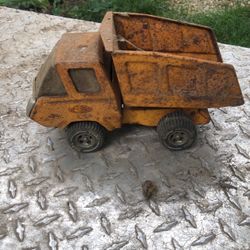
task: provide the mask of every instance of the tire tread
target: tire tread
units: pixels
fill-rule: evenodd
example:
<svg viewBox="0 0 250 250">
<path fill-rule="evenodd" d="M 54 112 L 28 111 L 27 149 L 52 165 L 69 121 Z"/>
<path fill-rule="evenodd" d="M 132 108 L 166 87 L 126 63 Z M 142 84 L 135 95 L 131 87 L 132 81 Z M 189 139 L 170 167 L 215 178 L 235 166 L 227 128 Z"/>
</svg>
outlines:
<svg viewBox="0 0 250 250">
<path fill-rule="evenodd" d="M 183 111 L 179 110 L 174 112 L 173 112 L 163 117 L 159 122 L 157 127 L 157 131 L 161 141 L 165 147 L 166 147 L 173 150 L 180 150 L 188 148 L 192 145 L 196 138 L 196 130 L 194 125 L 192 121 Z M 181 148 L 172 148 L 166 144 L 165 139 L 167 132 L 175 129 L 177 128 L 182 128 L 187 130 L 192 133 L 193 137 L 193 140 L 191 144 L 186 147 L 184 146 L 179 147 Z"/>
<path fill-rule="evenodd" d="M 66 127 L 65 131 L 67 136 L 68 141 L 71 147 L 75 150 L 79 152 L 84 152 L 84 150 L 81 150 L 77 147 L 76 147 L 72 141 L 72 137 L 76 132 L 84 130 L 88 130 L 92 131 L 98 136 L 99 140 L 99 144 L 97 148 L 92 151 L 88 151 L 91 152 L 93 152 L 98 150 L 102 148 L 103 147 L 106 134 L 106 129 L 96 122 L 89 121 L 85 121 L 83 122 L 77 122 L 73 123 Z"/>
</svg>

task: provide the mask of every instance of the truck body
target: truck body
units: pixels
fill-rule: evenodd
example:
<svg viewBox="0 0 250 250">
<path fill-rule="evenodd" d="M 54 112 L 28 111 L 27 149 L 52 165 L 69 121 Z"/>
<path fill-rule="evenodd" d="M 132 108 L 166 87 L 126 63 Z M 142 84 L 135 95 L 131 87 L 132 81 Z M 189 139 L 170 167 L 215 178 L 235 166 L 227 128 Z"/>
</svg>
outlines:
<svg viewBox="0 0 250 250">
<path fill-rule="evenodd" d="M 210 28 L 144 14 L 107 12 L 101 24 L 99 32 L 75 33 L 66 33 L 57 44 L 40 70 L 33 84 L 33 95 L 27 107 L 27 116 L 44 126 L 64 128 L 73 123 L 86 121 L 91 122 L 96 122 L 109 131 L 119 128 L 124 124 L 138 124 L 150 126 L 156 126 L 162 118 L 171 113 L 180 110 L 191 119 L 194 124 L 207 124 L 210 120 L 208 109 L 229 106 L 237 106 L 243 104 L 243 99 L 235 71 L 232 65 L 223 63 L 215 37 Z"/>
</svg>

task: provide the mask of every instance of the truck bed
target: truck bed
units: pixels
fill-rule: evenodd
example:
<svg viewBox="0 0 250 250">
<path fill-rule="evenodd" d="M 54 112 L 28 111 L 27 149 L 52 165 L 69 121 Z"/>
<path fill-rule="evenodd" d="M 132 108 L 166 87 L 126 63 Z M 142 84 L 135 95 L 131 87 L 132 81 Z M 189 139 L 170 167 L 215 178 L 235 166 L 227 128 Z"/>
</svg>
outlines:
<svg viewBox="0 0 250 250">
<path fill-rule="evenodd" d="M 237 106 L 244 103 L 236 73 L 232 65 L 222 63 L 222 61 L 215 37 L 211 29 L 206 27 L 176 21 L 149 15 L 129 13 L 116 13 L 108 12 L 105 16 L 100 28 L 100 33 L 106 52 L 111 54 L 121 93 L 124 104 L 128 107 L 163 108 L 193 108 L 202 109 L 218 107 L 233 106 Z"/>
<path fill-rule="evenodd" d="M 117 50 L 147 51 L 169 53 L 214 61 L 222 62 L 221 56 L 218 47 L 213 31 L 207 27 L 173 20 L 144 14 L 108 12 L 104 18 L 101 26 L 100 31 L 105 47 L 106 51 L 113 52 Z"/>
</svg>

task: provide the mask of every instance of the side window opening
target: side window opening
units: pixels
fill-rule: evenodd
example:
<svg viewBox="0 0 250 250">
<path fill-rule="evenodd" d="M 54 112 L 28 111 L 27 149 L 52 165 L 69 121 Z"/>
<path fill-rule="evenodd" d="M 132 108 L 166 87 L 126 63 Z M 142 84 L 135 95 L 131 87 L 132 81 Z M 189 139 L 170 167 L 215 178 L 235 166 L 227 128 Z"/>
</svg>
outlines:
<svg viewBox="0 0 250 250">
<path fill-rule="evenodd" d="M 96 75 L 94 70 L 89 68 L 82 69 L 78 68 L 79 69 L 71 69 L 69 70 L 69 74 L 77 91 L 79 92 L 86 93 L 94 93 L 100 91 L 100 86 L 97 80 Z"/>
</svg>

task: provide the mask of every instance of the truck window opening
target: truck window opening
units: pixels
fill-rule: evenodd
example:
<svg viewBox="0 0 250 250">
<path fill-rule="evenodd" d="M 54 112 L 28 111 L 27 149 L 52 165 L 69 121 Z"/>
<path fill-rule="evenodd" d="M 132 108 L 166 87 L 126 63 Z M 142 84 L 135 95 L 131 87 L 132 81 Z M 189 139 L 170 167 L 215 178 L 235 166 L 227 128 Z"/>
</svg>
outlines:
<svg viewBox="0 0 250 250">
<path fill-rule="evenodd" d="M 56 70 L 53 62 L 54 58 L 54 52 L 52 52 L 52 54 L 48 56 L 46 63 L 43 64 L 36 78 L 34 85 L 34 93 L 35 97 L 48 96 L 65 96 L 67 95 L 66 91 Z"/>
<path fill-rule="evenodd" d="M 97 80 L 95 72 L 93 69 L 89 69 L 85 68 L 86 69 L 71 69 L 69 70 L 69 74 L 75 87 L 78 92 L 87 93 L 94 93 L 100 91 L 100 86 Z"/>
</svg>

